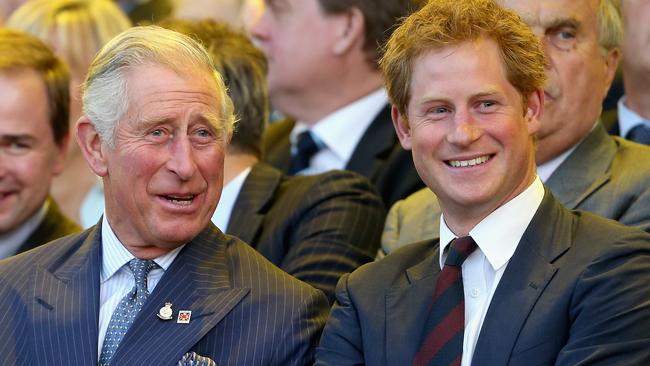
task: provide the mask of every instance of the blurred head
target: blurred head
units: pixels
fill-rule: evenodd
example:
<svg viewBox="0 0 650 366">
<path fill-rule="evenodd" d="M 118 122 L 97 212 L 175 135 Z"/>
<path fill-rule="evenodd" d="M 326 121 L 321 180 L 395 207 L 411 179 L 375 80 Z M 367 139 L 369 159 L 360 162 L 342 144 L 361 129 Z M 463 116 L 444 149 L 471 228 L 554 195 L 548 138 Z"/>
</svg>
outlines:
<svg viewBox="0 0 650 366">
<path fill-rule="evenodd" d="M 624 22 L 623 61 L 623 68 L 624 72 L 634 78 L 638 77 L 641 80 L 650 80 L 650 2 L 642 0 L 623 0 L 622 5 L 622 9 Z"/>
<path fill-rule="evenodd" d="M 534 135 L 538 129 L 543 104 L 544 58 L 541 47 L 535 36 L 517 15 L 498 6 L 491 0 L 438 0 L 430 2 L 421 10 L 407 18 L 391 37 L 380 64 L 385 77 L 389 95 L 393 104 L 393 118 L 396 130 L 403 147 L 412 151 L 415 165 L 422 179 L 438 196 L 448 225 L 458 235 L 463 235 L 483 218 L 527 188 L 535 176 L 534 151 Z"/>
<path fill-rule="evenodd" d="M 83 90 L 84 115 L 77 124 L 77 135 L 83 152 L 93 171 L 104 179 L 106 216 L 111 226 L 124 245 L 138 258 L 154 258 L 189 241 L 208 225 L 221 193 L 223 178 L 223 163 L 224 151 L 232 133 L 234 119 L 233 106 L 219 73 L 215 70 L 209 55 L 196 41 L 179 33 L 153 26 L 132 28 L 110 41 L 99 53 L 91 65 Z"/>
<path fill-rule="evenodd" d="M 266 61 L 262 52 L 254 46 L 244 34 L 238 32 L 226 25 L 210 20 L 194 21 L 174 20 L 168 19 L 159 24 L 163 27 L 174 30 L 192 37 L 201 43 L 211 55 L 215 67 L 222 76 L 234 105 L 235 112 L 238 122 L 229 146 L 229 151 L 250 154 L 261 158 L 261 139 L 267 122 L 269 110 L 266 83 Z"/>
<path fill-rule="evenodd" d="M 537 157 L 538 164 L 544 163 L 574 146 L 590 132 L 601 114 L 603 101 L 614 77 L 619 58 L 618 48 L 622 34 L 620 12 L 618 1 L 612 0 L 498 0 L 501 4 L 517 12 L 533 30 L 543 44 L 547 63 L 546 69 L 547 81 L 545 88 L 546 99 L 544 117 L 539 134 L 539 143 Z"/>
<path fill-rule="evenodd" d="M 345 72 L 362 68 L 376 71 L 376 63 L 382 46 L 400 17 L 406 16 L 415 6 L 411 0 L 266 0 L 264 11 L 259 19 L 250 29 L 251 35 L 267 56 L 269 67 L 268 79 L 269 89 L 274 105 L 284 111 L 282 104 L 288 104 L 291 98 L 333 83 L 337 78 L 346 76 Z"/>
<path fill-rule="evenodd" d="M 0 28 L 0 111 L 0 183 L 0 234 L 13 230 L 34 214 L 43 204 L 48 195 L 52 178 L 61 172 L 69 139 L 68 135 L 69 79 L 67 68 L 43 43 L 33 36 L 21 32 Z"/>
<path fill-rule="evenodd" d="M 51 47 L 57 55 L 69 66 L 71 74 L 71 93 L 72 97 L 71 116 L 71 125 L 81 116 L 81 104 L 79 87 L 83 80 L 94 56 L 102 46 L 115 36 L 131 26 L 130 20 L 126 16 L 112 0 L 30 0 L 15 11 L 7 21 L 7 26 L 33 34 Z"/>
</svg>

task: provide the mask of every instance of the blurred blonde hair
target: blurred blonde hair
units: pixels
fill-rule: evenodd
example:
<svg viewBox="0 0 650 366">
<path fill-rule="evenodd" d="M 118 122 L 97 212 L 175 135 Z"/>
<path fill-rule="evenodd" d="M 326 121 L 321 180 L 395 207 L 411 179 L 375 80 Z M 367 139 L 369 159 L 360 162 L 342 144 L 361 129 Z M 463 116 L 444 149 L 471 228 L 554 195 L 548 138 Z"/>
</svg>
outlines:
<svg viewBox="0 0 650 366">
<path fill-rule="evenodd" d="M 17 9 L 7 20 L 6 26 L 33 34 L 51 47 L 68 65 L 72 73 L 85 74 L 94 56 L 101 48 L 105 44 L 116 35 L 131 27 L 131 21 L 114 2 L 109 0 L 30 0 Z"/>
</svg>

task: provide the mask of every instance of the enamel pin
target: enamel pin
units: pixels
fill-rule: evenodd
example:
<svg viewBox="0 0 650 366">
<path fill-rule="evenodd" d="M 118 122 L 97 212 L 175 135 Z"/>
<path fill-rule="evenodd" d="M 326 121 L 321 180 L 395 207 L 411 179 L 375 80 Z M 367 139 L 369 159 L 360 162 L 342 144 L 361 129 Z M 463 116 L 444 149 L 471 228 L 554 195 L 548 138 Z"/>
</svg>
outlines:
<svg viewBox="0 0 650 366">
<path fill-rule="evenodd" d="M 191 315 L 191 311 L 189 310 L 181 310 L 178 312 L 177 323 L 182 324 L 189 324 L 190 322 Z"/>
<path fill-rule="evenodd" d="M 165 320 L 171 320 L 173 312 L 172 308 L 172 304 L 168 302 L 166 302 L 164 306 L 165 307 L 160 308 L 159 312 L 157 315 L 160 319 Z"/>
</svg>

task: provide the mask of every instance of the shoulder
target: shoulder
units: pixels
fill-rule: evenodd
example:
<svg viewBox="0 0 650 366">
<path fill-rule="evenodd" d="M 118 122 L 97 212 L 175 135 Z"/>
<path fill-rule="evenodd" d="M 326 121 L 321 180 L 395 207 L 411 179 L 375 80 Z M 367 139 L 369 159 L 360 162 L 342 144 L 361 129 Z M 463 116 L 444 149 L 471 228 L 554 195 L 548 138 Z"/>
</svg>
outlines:
<svg viewBox="0 0 650 366">
<path fill-rule="evenodd" d="M 281 140 L 288 138 L 288 137 L 295 125 L 295 121 L 291 119 L 285 119 L 278 121 L 274 122 L 269 125 L 264 135 L 263 142 L 264 146 L 269 147 L 273 146 Z"/>
</svg>

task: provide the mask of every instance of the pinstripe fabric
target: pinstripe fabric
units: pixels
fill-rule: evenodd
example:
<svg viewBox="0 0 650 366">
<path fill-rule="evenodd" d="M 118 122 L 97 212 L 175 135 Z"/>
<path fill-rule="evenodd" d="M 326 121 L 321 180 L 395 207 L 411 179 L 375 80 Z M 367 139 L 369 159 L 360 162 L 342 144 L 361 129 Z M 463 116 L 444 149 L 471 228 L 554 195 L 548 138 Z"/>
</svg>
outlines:
<svg viewBox="0 0 650 366">
<path fill-rule="evenodd" d="M 415 169 L 410 152 L 402 149 L 394 130 L 390 113 L 390 107 L 388 104 L 374 119 L 361 138 L 345 168 L 358 173 L 366 177 L 374 184 L 381 196 L 386 206 L 390 207 L 393 203 L 424 187 L 424 185 Z M 263 146 L 265 153 L 265 161 L 284 172 L 288 171 L 291 157 L 290 134 L 295 124 L 294 120 L 283 120 L 271 124 L 264 136 Z"/>
<path fill-rule="evenodd" d="M 324 291 L 332 301 L 336 283 L 342 274 L 350 272 L 362 264 L 372 260 L 377 250 L 386 212 L 379 198 L 365 178 L 351 172 L 337 171 L 311 176 L 286 177 L 280 172 L 264 163 L 254 165 L 240 192 L 233 210 L 226 232 L 239 237 L 255 248 L 273 263 L 294 276 Z"/>
<path fill-rule="evenodd" d="M 545 183 L 559 201 L 567 208 L 589 211 L 604 217 L 616 220 L 628 226 L 636 226 L 650 233 L 650 163 L 650 152 L 650 147 L 607 135 L 604 127 L 599 124 L 580 144 L 576 149 L 558 168 Z M 426 189 L 417 192 L 403 201 L 398 201 L 388 214 L 382 240 L 382 247 L 386 252 L 390 252 L 404 245 L 418 241 L 438 237 L 440 210 L 436 197 L 430 190 Z"/>
<path fill-rule="evenodd" d="M 173 365 L 188 352 L 211 358 L 220 365 L 305 365 L 311 363 L 315 346 L 329 309 L 322 293 L 282 272 L 240 240 L 226 236 L 210 225 L 182 250 L 149 297 L 113 357 L 112 365 Z M 78 235 L 62 239 L 25 254 L 0 262 L 0 321 L 4 322 L 0 330 L 0 365 L 95 365 L 97 358 L 97 331 L 101 237 L 98 225 Z M 187 324 L 160 320 L 156 315 L 165 302 L 172 302 L 175 316 L 178 310 L 192 310 L 191 321 Z"/>
</svg>

